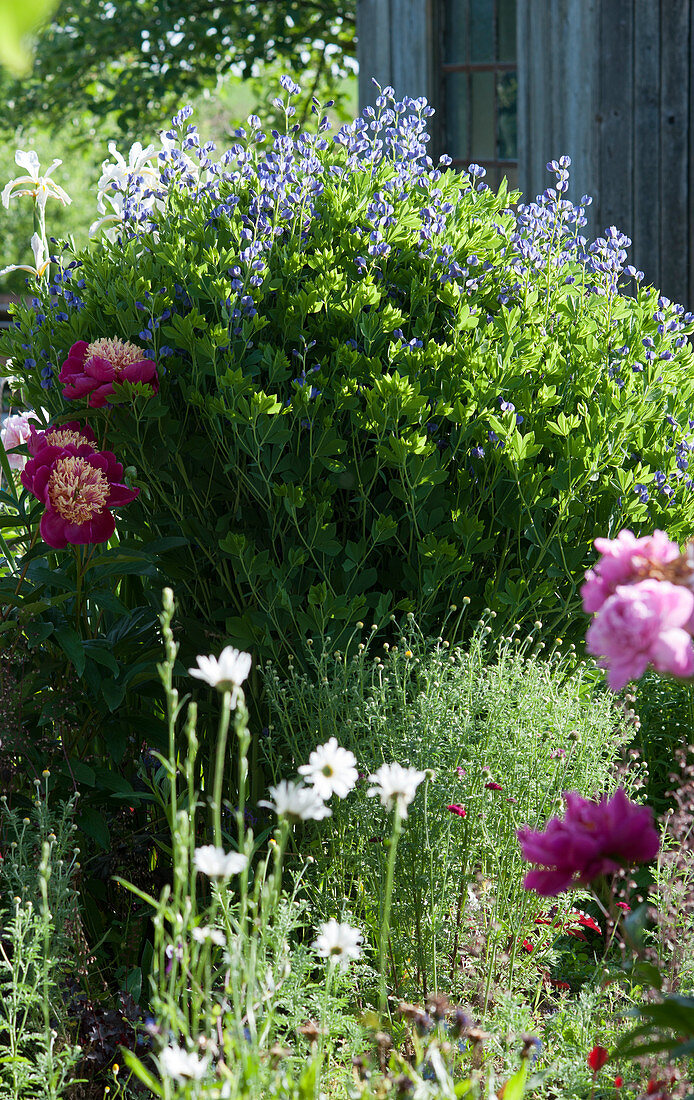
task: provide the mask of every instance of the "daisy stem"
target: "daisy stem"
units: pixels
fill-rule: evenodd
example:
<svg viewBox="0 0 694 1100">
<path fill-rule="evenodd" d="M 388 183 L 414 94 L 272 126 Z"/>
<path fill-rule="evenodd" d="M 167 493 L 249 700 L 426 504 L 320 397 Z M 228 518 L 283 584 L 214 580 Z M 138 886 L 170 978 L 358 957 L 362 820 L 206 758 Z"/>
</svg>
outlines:
<svg viewBox="0 0 694 1100">
<path fill-rule="evenodd" d="M 387 865 L 382 917 L 381 934 L 379 949 L 379 1010 L 382 1017 L 388 1009 L 388 1003 L 386 985 L 386 957 L 390 928 L 390 917 L 395 863 L 398 843 L 402 832 L 402 822 L 400 805 L 396 802 L 394 810 L 392 834 L 388 842 L 389 851 Z"/>
<path fill-rule="evenodd" d="M 247 789 L 249 765 L 248 760 L 248 751 L 250 743 L 250 732 L 248 723 L 249 713 L 245 701 L 245 697 L 241 688 L 236 688 L 236 708 L 234 722 L 234 728 L 238 743 L 238 802 L 236 818 L 237 822 L 238 848 L 240 852 L 244 852 L 245 826 L 245 802 Z"/>
<path fill-rule="evenodd" d="M 214 836 L 214 843 L 217 847 L 221 847 L 221 800 L 226 747 L 230 721 L 232 696 L 230 691 L 224 691 L 223 696 L 217 738 L 212 808 Z"/>
</svg>

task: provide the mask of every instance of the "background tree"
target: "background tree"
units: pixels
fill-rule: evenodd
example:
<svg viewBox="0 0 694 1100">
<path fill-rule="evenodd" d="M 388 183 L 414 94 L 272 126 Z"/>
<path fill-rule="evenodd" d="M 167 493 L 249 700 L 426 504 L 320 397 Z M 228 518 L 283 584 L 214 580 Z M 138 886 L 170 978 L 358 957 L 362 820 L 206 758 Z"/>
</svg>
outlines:
<svg viewBox="0 0 694 1100">
<path fill-rule="evenodd" d="M 111 116 L 124 134 L 140 137 L 144 128 L 163 125 L 170 112 L 229 73 L 249 79 L 260 76 L 265 67 L 281 66 L 300 79 L 305 95 L 300 111 L 310 109 L 311 94 L 335 99 L 350 60 L 355 54 L 355 0 L 144 0 L 62 0 L 53 18 L 38 35 L 35 65 L 31 76 L 19 82 L 4 74 L 0 88 L 5 106 L 0 125 L 7 130 L 39 119 L 54 126 L 91 115 L 95 121 Z"/>
</svg>

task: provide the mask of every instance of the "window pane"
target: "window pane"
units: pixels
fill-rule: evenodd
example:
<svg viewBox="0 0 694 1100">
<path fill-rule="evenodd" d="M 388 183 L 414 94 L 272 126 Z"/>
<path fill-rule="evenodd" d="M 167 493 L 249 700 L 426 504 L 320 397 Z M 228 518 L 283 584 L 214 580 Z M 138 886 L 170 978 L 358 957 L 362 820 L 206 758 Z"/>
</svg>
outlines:
<svg viewBox="0 0 694 1100">
<path fill-rule="evenodd" d="M 494 0 L 471 0 L 470 7 L 470 61 L 474 63 L 493 62 L 495 58 L 494 25 Z"/>
<path fill-rule="evenodd" d="M 472 100 L 472 112 L 471 156 L 476 160 L 496 159 L 496 148 L 494 118 L 494 104 L 495 74 L 491 72 L 479 72 L 471 74 Z"/>
<path fill-rule="evenodd" d="M 445 77 L 445 111 L 446 123 L 445 146 L 444 151 L 454 158 L 466 158 L 468 154 L 468 76 L 464 73 L 451 73 Z"/>
<path fill-rule="evenodd" d="M 516 63 L 516 0 L 497 0 L 498 38 L 498 53 L 497 60 L 503 63 Z"/>
<path fill-rule="evenodd" d="M 468 0 L 446 0 L 445 9 L 444 54 L 444 63 L 457 64 L 463 64 L 468 62 L 468 51 L 467 16 Z"/>
<path fill-rule="evenodd" d="M 497 73 L 497 155 L 499 159 L 508 159 L 515 160 L 517 156 L 517 74 L 513 72 Z"/>
<path fill-rule="evenodd" d="M 504 166 L 500 172 L 500 178 L 507 178 L 509 189 L 513 190 L 518 188 L 518 169 L 514 166 Z"/>
</svg>

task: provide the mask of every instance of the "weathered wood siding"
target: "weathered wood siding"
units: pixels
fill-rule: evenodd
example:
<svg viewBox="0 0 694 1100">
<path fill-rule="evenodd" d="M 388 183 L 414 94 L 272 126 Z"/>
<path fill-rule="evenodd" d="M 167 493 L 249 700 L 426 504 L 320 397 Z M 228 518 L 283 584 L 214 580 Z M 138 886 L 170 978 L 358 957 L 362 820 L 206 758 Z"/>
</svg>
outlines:
<svg viewBox="0 0 694 1100">
<path fill-rule="evenodd" d="M 613 223 L 633 238 L 632 262 L 669 296 L 694 309 L 694 0 L 517 0 L 519 97 L 518 104 L 519 180 L 525 195 L 533 197 L 549 184 L 545 162 L 567 152 L 573 160 L 570 197 L 577 201 L 584 192 L 593 196 L 589 229 L 596 233 Z M 398 94 L 426 95 L 437 108 L 440 86 L 438 71 L 442 53 L 438 28 L 442 0 L 358 0 L 358 20 L 361 104 L 374 102 L 373 76 L 382 84 L 392 84 Z M 443 131 L 434 121 L 434 139 Z"/>
<path fill-rule="evenodd" d="M 432 101 L 434 93 L 433 69 L 435 59 L 433 45 L 435 18 L 435 0 L 357 0 L 357 23 L 359 47 L 359 97 L 361 106 L 373 103 L 376 93 L 372 81 L 374 77 L 381 86 L 392 85 L 398 96 L 426 97 Z"/>
<path fill-rule="evenodd" d="M 591 193 L 590 229 L 598 232 L 613 223 L 633 238 L 632 262 L 669 296 L 692 306 L 694 295 L 694 0 L 518 0 L 519 66 L 519 179 L 524 192 L 534 196 L 547 186 L 546 161 L 567 152 L 573 159 L 571 198 Z"/>
</svg>

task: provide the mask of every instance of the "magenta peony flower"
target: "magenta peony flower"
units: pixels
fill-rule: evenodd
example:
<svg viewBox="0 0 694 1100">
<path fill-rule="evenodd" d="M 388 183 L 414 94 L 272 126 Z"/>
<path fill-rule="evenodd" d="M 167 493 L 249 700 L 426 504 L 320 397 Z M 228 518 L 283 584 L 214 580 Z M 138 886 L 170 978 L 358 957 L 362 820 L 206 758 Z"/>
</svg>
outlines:
<svg viewBox="0 0 694 1100">
<path fill-rule="evenodd" d="M 463 806 L 457 803 L 453 803 L 446 806 L 446 808 L 449 812 L 462 818 L 464 818 L 467 816 L 467 812 Z"/>
<path fill-rule="evenodd" d="M 618 691 L 633 679 L 639 679 L 650 663 L 658 672 L 669 673 L 679 677 L 688 677 L 694 674 L 694 650 L 691 636 L 685 628 L 694 613 L 694 595 L 687 588 L 664 581 L 649 579 L 630 585 L 620 585 L 605 602 L 589 627 L 586 637 L 586 646 L 589 653 L 602 658 L 600 664 L 608 669 L 608 684 L 613 691 Z"/>
<path fill-rule="evenodd" d="M 40 450 L 47 446 L 62 448 L 71 444 L 77 447 L 84 445 L 89 446 L 92 450 L 96 450 L 96 437 L 90 426 L 76 421 L 71 421 L 60 425 L 54 425 L 45 430 L 38 431 L 32 428 L 27 442 L 28 450 L 32 456 L 36 456 Z"/>
<path fill-rule="evenodd" d="M 649 566 L 666 564 L 678 558 L 680 553 L 677 543 L 671 541 L 663 531 L 657 530 L 651 536 L 636 538 L 630 530 L 622 530 L 615 539 L 596 538 L 594 544 L 601 557 L 594 567 L 585 573 L 585 582 L 581 589 L 584 610 L 588 613 L 599 611 L 605 602 L 614 592 L 617 586 L 643 579 L 647 576 Z"/>
<path fill-rule="evenodd" d="M 32 420 L 36 422 L 37 418 L 33 412 L 9 415 L 5 420 L 0 433 L 0 438 L 6 452 L 10 452 L 15 448 L 27 443 L 32 432 Z M 11 469 L 22 470 L 27 462 L 26 455 L 7 453 L 7 460 Z"/>
<path fill-rule="evenodd" d="M 629 801 L 623 789 L 619 788 L 611 798 L 604 797 L 598 802 L 591 801 L 574 792 L 565 792 L 566 810 L 564 819 L 552 818 L 543 832 L 532 830 L 526 826 L 518 831 L 523 858 L 543 869 L 529 871 L 525 877 L 524 886 L 542 896 L 554 896 L 575 885 L 586 885 L 601 875 L 614 872 L 625 866 L 650 861 L 658 854 L 660 843 L 659 836 L 653 824 L 651 809 Z"/>
<path fill-rule="evenodd" d="M 22 483 L 46 506 L 40 525 L 40 533 L 46 543 L 55 548 L 63 548 L 70 544 L 86 544 L 108 541 L 115 529 L 115 521 L 111 510 L 131 502 L 139 493 L 139 489 L 130 489 L 122 483 L 123 468 L 112 453 L 95 451 L 88 445 L 77 446 L 69 445 L 62 448 L 47 446 L 28 462 L 22 476 Z"/>
<path fill-rule="evenodd" d="M 106 404 L 113 391 L 114 383 L 130 382 L 134 383 L 141 382 L 148 384 L 154 394 L 159 390 L 158 377 L 155 363 L 145 356 L 143 349 L 132 343 L 118 338 L 103 338 L 92 342 L 78 341 L 71 348 L 58 376 L 63 386 L 63 396 L 70 401 L 88 396 L 88 404 L 92 407 L 101 407 Z"/>
</svg>

